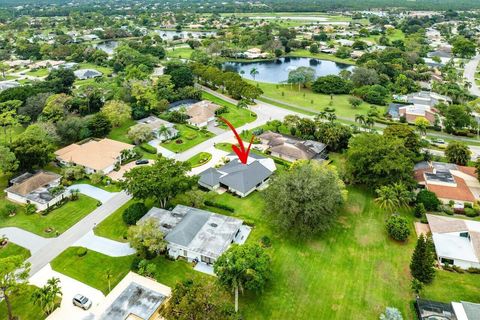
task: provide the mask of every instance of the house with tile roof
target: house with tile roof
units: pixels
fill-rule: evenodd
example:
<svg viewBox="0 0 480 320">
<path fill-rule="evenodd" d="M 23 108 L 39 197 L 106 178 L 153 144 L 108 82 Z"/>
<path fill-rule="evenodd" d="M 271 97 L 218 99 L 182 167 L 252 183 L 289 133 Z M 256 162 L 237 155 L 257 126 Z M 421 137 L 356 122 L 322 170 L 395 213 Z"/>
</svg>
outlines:
<svg viewBox="0 0 480 320">
<path fill-rule="evenodd" d="M 475 168 L 456 165 L 455 164 L 438 162 L 424 162 L 416 163 L 414 170 L 415 178 L 419 185 L 430 191 L 435 193 L 442 202 L 447 203 L 452 200 L 457 203 L 461 204 L 466 203 L 473 203 L 480 198 L 480 185 L 475 172 Z"/>
<path fill-rule="evenodd" d="M 62 165 L 67 166 L 74 165 L 83 166 L 88 174 L 96 172 L 100 172 L 107 174 L 114 170 L 115 166 L 122 161 L 122 151 L 127 150 L 131 150 L 135 147 L 129 144 L 105 138 L 103 139 L 92 139 L 80 144 L 75 143 L 58 150 L 55 153 L 57 161 Z"/>
<path fill-rule="evenodd" d="M 190 124 L 199 127 L 203 127 L 214 121 L 216 116 L 215 112 L 221 107 L 207 100 L 204 100 L 193 104 L 187 107 L 186 113 L 190 118 L 186 120 Z"/>
<path fill-rule="evenodd" d="M 14 202 L 24 204 L 30 203 L 35 205 L 38 211 L 43 211 L 61 201 L 65 197 L 65 192 L 57 192 L 61 180 L 61 176 L 55 173 L 44 171 L 39 171 L 35 173 L 25 173 L 9 181 L 11 186 L 5 189 L 7 199 Z"/>
<path fill-rule="evenodd" d="M 215 190 L 222 188 L 240 197 L 244 197 L 266 184 L 270 177 L 276 169 L 275 163 L 272 159 L 263 157 L 259 155 L 251 153 L 246 164 L 241 163 L 236 155 L 232 154 L 227 155 L 228 162 L 219 168 L 210 168 L 199 174 L 199 185 L 210 190 Z"/>
<path fill-rule="evenodd" d="M 426 214 L 435 247 L 437 258 L 439 263 L 444 264 L 455 265 L 466 270 L 471 267 L 476 268 L 480 268 L 480 222 L 476 221 L 460 219 L 442 216 Z"/>
<path fill-rule="evenodd" d="M 322 160 L 326 158 L 327 154 L 327 149 L 326 145 L 320 142 L 309 140 L 303 140 L 270 131 L 266 131 L 257 137 L 270 153 L 271 155 L 291 162 L 299 160 Z"/>
<path fill-rule="evenodd" d="M 168 242 L 167 249 L 170 256 L 176 259 L 182 257 L 189 261 L 202 262 L 208 264 L 212 264 L 221 254 L 227 250 L 232 243 L 236 243 L 243 244 L 251 231 L 249 227 L 243 225 L 243 221 L 233 217 L 222 215 L 191 207 L 181 205 L 177 205 L 172 211 L 153 207 L 145 216 L 141 218 L 137 224 L 140 224 L 148 219 L 154 219 L 158 224 L 160 229 L 165 236 L 165 240 Z"/>
</svg>

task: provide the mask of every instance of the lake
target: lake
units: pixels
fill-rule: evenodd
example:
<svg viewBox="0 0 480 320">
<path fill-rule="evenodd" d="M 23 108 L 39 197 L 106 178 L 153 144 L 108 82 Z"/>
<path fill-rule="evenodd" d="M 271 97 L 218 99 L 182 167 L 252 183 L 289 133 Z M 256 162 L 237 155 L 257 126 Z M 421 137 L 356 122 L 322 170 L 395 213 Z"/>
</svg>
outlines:
<svg viewBox="0 0 480 320">
<path fill-rule="evenodd" d="M 180 32 L 168 30 L 156 30 L 154 31 L 164 39 L 168 40 L 172 40 L 175 36 L 182 39 L 187 39 L 192 38 L 196 39 L 201 38 L 208 36 L 215 35 L 216 33 L 217 32 L 209 31 L 182 31 Z"/>
<path fill-rule="evenodd" d="M 343 70 L 353 70 L 354 66 L 320 59 L 297 57 L 286 57 L 273 60 L 253 62 L 227 62 L 223 64 L 224 70 L 227 70 L 237 72 L 244 78 L 262 82 L 275 83 L 287 82 L 289 72 L 299 67 L 310 67 L 314 69 L 316 77 L 334 74 L 337 75 Z M 254 77 L 249 73 L 254 67 L 259 73 Z"/>
<path fill-rule="evenodd" d="M 98 43 L 94 45 L 94 47 L 105 52 L 109 55 L 113 55 L 115 48 L 117 48 L 120 42 L 112 40 L 106 40 L 108 41 L 103 41 Z"/>
</svg>

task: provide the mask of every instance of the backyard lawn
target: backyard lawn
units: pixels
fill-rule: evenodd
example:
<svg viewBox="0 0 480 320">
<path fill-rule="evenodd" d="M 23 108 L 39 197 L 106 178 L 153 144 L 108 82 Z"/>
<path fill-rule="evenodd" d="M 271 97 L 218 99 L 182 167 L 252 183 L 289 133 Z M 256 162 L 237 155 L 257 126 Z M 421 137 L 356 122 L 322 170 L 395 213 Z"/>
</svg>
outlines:
<svg viewBox="0 0 480 320">
<path fill-rule="evenodd" d="M 107 137 L 111 139 L 127 143 L 133 143 L 129 140 L 127 136 L 128 129 L 137 123 L 133 120 L 131 119 L 122 124 L 121 126 L 112 128 L 110 132 Z"/>
<path fill-rule="evenodd" d="M 22 247 L 11 242 L 9 242 L 5 247 L 1 248 L 0 249 L 0 259 L 5 258 L 11 256 L 17 256 L 15 255 L 21 256 L 25 260 L 29 258 L 30 256 L 30 252 L 29 250 Z"/>
<path fill-rule="evenodd" d="M 108 281 L 105 276 L 107 269 L 110 269 L 113 275 L 111 282 L 111 288 L 118 284 L 123 277 L 129 272 L 131 264 L 135 256 L 133 255 L 122 257 L 112 257 L 90 250 L 88 250 L 86 255 L 80 257 L 76 254 L 79 247 L 69 247 L 52 261 L 51 265 L 54 270 L 78 280 L 101 291 L 105 294 L 109 293 L 108 286 Z"/>
<path fill-rule="evenodd" d="M 179 138 L 161 143 L 161 147 L 162 146 L 172 151 L 177 153 L 185 151 L 202 142 L 207 140 L 213 136 L 212 132 L 207 131 L 203 132 L 200 130 L 196 130 L 184 124 L 176 124 L 175 128 L 176 127 L 179 132 Z"/>
<path fill-rule="evenodd" d="M 41 320 L 46 319 L 40 307 L 32 303 L 31 296 L 35 286 L 27 286 L 25 289 L 11 297 L 12 306 L 13 314 L 18 317 L 18 320 Z M 7 320 L 8 318 L 6 305 L 4 301 L 0 301 L 0 320 Z"/>
<path fill-rule="evenodd" d="M 202 99 L 208 100 L 214 103 L 222 106 L 226 106 L 228 108 L 228 112 L 220 115 L 229 121 L 233 126 L 238 127 L 242 126 L 247 123 L 252 122 L 257 118 L 256 114 L 245 108 L 239 108 L 235 105 L 211 94 L 206 92 L 202 92 Z M 227 128 L 226 124 L 220 121 L 219 120 L 220 127 Z"/>
<path fill-rule="evenodd" d="M 97 207 L 97 200 L 84 195 L 80 194 L 78 200 L 74 201 L 69 201 L 59 208 L 52 211 L 44 216 L 37 213 L 33 214 L 27 214 L 21 206 L 14 217 L 9 217 L 5 215 L 0 215 L 0 227 L 18 227 L 37 234 L 44 237 L 55 237 L 57 232 L 61 234 L 90 213 Z M 0 200 L 0 206 L 4 206 L 7 200 Z M 44 231 L 48 228 L 52 228 L 54 230 L 48 233 Z"/>
</svg>

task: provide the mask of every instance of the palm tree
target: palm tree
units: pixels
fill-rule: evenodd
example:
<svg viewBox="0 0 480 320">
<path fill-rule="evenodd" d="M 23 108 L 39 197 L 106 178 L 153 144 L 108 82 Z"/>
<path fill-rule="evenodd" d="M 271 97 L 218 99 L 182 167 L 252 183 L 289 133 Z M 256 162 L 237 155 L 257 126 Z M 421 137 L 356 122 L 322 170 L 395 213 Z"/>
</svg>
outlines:
<svg viewBox="0 0 480 320">
<path fill-rule="evenodd" d="M 331 122 L 334 122 L 337 118 L 336 114 L 331 112 L 329 114 L 328 112 L 327 119 L 328 120 Z"/>
<path fill-rule="evenodd" d="M 111 269 L 109 267 L 106 271 L 105 277 L 108 282 L 109 293 L 111 290 L 111 280 L 113 277 L 113 273 Z"/>
<path fill-rule="evenodd" d="M 376 192 L 378 196 L 375 200 L 381 208 L 386 209 L 392 209 L 399 206 L 399 204 L 398 199 L 396 193 L 390 186 L 382 186 L 376 190 Z"/>
<path fill-rule="evenodd" d="M 256 75 L 260 74 L 259 73 L 259 72 L 256 68 L 252 68 L 250 71 L 250 74 L 253 78 L 255 80 Z"/>
<path fill-rule="evenodd" d="M 158 137 L 161 139 L 168 140 L 169 128 L 168 128 L 164 125 L 163 125 L 159 127 L 158 132 Z"/>
<path fill-rule="evenodd" d="M 369 116 L 368 115 L 365 121 L 365 125 L 370 128 L 373 127 L 373 126 L 375 122 L 373 117 Z"/>
<path fill-rule="evenodd" d="M 319 122 L 321 118 L 322 119 L 327 119 L 328 115 L 328 112 L 324 111 L 319 112 L 316 116 L 315 114 L 315 121 Z"/>
<path fill-rule="evenodd" d="M 357 122 L 362 125 L 360 126 L 365 126 L 366 122 L 366 118 L 365 116 L 360 114 L 356 114 L 355 117 L 355 122 Z"/>
<path fill-rule="evenodd" d="M 32 299 L 34 304 L 38 304 L 44 312 L 46 316 L 47 315 L 51 314 L 55 309 L 57 305 L 57 300 L 58 296 L 62 297 L 62 292 L 60 286 L 59 287 L 60 282 L 60 278 L 52 278 L 48 280 L 46 285 L 41 288 L 36 289 L 32 294 Z"/>
</svg>

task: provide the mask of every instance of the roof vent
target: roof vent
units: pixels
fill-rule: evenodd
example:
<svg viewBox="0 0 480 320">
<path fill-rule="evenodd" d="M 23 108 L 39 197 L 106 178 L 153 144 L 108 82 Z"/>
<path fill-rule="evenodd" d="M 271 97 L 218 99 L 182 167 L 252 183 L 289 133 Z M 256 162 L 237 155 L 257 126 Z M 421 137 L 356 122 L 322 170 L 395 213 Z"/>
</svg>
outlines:
<svg viewBox="0 0 480 320">
<path fill-rule="evenodd" d="M 215 228 L 215 227 L 219 226 L 215 223 L 210 223 L 210 226 Z"/>
</svg>

